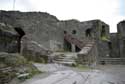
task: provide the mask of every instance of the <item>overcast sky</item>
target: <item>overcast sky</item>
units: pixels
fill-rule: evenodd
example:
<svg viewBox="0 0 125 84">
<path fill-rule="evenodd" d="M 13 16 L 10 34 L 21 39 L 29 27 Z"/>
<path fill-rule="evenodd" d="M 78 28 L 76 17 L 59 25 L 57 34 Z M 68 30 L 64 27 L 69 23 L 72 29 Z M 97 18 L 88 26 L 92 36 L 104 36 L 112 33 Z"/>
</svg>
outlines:
<svg viewBox="0 0 125 84">
<path fill-rule="evenodd" d="M 116 26 L 116 24 L 120 21 L 124 19 L 125 21 L 125 0 L 15 0 L 15 6 L 14 10 L 27 11 L 36 11 L 47 12 L 51 14 L 56 16 L 58 19 L 63 20 L 72 19 L 76 19 L 82 21 L 97 19 L 101 19 L 102 20 L 108 24 L 110 25 L 110 30 L 111 32 L 115 32 L 117 31 Z M 14 0 L 0 0 L 0 10 L 13 10 L 13 4 Z"/>
</svg>

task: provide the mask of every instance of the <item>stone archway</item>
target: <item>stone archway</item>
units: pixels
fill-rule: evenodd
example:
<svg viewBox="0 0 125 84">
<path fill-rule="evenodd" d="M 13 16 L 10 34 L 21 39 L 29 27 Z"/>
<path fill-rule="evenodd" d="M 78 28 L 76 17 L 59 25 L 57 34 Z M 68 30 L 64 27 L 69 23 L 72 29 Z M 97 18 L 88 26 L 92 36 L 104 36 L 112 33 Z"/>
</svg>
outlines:
<svg viewBox="0 0 125 84">
<path fill-rule="evenodd" d="M 14 28 L 17 33 L 19 34 L 19 38 L 17 40 L 18 45 L 17 43 L 18 48 L 16 49 L 18 49 L 18 53 L 20 53 L 21 47 L 21 39 L 25 34 L 24 30 L 20 27 L 16 27 Z"/>
</svg>

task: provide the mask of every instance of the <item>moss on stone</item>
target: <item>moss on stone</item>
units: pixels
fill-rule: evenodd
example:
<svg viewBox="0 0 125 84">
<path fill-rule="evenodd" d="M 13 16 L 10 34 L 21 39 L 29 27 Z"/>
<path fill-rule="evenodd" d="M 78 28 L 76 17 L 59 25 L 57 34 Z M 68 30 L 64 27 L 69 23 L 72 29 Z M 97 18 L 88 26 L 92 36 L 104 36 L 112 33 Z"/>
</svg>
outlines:
<svg viewBox="0 0 125 84">
<path fill-rule="evenodd" d="M 13 78 L 17 77 L 21 74 L 29 73 L 27 74 L 29 74 L 27 78 L 30 78 L 36 74 L 40 73 L 40 71 L 38 71 L 38 70 L 35 66 L 34 67 L 32 63 L 27 61 L 24 57 L 19 54 L 13 54 L 3 53 L 1 54 L 0 52 L 0 59 L 3 61 L 0 61 L 1 65 L 0 66 L 1 68 L 2 66 L 3 70 L 0 72 L 0 80 L 3 80 L 1 78 L 5 78 L 6 80 L 3 81 L 14 79 Z M 4 69 L 5 68 L 5 71 Z M 9 69 L 6 69 L 7 68 Z M 0 83 L 1 84 L 1 82 Z"/>
<path fill-rule="evenodd" d="M 8 55 L 5 59 L 5 63 L 9 66 L 16 66 L 23 65 L 28 63 L 26 59 L 22 56 L 18 54 L 10 54 L 12 55 Z"/>
<path fill-rule="evenodd" d="M 102 36 L 101 39 L 103 41 L 109 41 L 109 37 L 107 36 Z"/>
</svg>

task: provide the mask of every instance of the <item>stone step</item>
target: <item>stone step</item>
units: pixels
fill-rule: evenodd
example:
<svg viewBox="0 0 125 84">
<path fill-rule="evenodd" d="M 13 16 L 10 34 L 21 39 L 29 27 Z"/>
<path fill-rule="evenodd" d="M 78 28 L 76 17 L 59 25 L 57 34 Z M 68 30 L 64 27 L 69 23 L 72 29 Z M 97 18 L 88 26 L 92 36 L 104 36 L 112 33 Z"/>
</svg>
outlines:
<svg viewBox="0 0 125 84">
<path fill-rule="evenodd" d="M 57 59 L 75 59 L 72 57 L 57 57 Z"/>
<path fill-rule="evenodd" d="M 65 64 L 71 64 L 71 65 L 76 63 L 74 62 L 70 62 L 58 61 L 54 61 L 54 63 Z"/>
<path fill-rule="evenodd" d="M 54 61 L 61 61 L 72 62 L 70 61 L 75 62 L 75 60 L 71 60 L 63 59 L 57 59 Z"/>
</svg>

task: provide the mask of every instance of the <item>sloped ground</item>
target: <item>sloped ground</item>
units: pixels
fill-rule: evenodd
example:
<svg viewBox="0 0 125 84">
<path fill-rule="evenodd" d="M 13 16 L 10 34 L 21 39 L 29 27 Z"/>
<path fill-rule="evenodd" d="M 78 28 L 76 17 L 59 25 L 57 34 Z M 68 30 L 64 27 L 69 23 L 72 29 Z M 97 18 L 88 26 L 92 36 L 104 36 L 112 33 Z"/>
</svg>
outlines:
<svg viewBox="0 0 125 84">
<path fill-rule="evenodd" d="M 11 81 L 15 78 L 19 78 L 24 75 L 28 75 L 25 77 L 29 78 L 33 76 L 35 74 L 39 72 L 36 67 L 33 66 L 31 62 L 30 64 L 24 57 L 19 54 L 12 54 L 4 53 L 0 53 L 0 84 L 7 84 L 11 82 L 9 81 Z"/>
<path fill-rule="evenodd" d="M 49 70 L 49 74 L 44 74 L 40 76 L 40 75 L 35 77 L 32 79 L 28 80 L 21 84 L 125 84 L 125 66 L 121 65 L 107 66 L 101 66 L 97 67 L 96 71 L 95 69 L 86 71 L 78 71 L 71 68 L 56 64 L 43 65 L 42 63 L 42 65 L 38 64 L 36 64 L 37 67 L 42 70 L 44 66 L 45 69 L 46 67 L 47 73 Z M 55 69 L 52 69 L 53 68 Z"/>
</svg>

